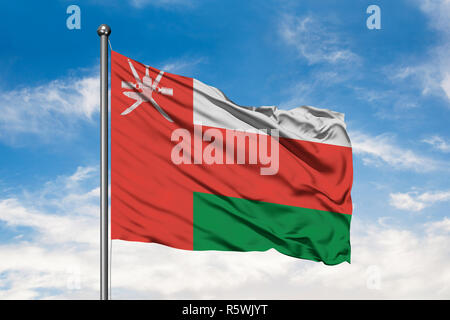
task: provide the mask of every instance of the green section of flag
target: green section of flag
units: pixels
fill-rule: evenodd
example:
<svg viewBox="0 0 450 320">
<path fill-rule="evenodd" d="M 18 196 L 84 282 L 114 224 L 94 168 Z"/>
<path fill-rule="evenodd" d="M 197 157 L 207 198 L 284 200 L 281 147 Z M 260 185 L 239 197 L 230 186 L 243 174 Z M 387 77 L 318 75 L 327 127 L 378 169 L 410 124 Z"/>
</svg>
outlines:
<svg viewBox="0 0 450 320">
<path fill-rule="evenodd" d="M 250 251 L 263 251 L 273 248 L 284 254 L 299 258 L 317 261 L 322 261 L 326 264 L 333 265 L 346 261 L 350 262 L 350 227 L 351 215 L 323 211 L 230 197 L 194 192 L 193 198 L 194 212 L 194 233 L 193 246 L 194 250 Z"/>
</svg>

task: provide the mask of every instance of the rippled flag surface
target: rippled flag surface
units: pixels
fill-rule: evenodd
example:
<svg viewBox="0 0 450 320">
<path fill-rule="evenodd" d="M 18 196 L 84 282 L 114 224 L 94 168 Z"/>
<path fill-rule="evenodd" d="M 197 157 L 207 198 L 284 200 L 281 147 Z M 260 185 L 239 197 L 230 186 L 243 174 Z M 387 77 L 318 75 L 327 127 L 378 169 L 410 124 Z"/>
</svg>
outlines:
<svg viewBox="0 0 450 320">
<path fill-rule="evenodd" d="M 111 239 L 157 243 L 180 249 L 198 250 L 264 251 L 273 248 L 286 255 L 317 261 L 332 265 L 350 260 L 350 223 L 352 214 L 351 189 L 353 176 L 351 143 L 346 132 L 343 114 L 324 109 L 305 106 L 284 110 L 271 106 L 255 107 L 239 106 L 227 98 L 221 91 L 198 80 L 168 73 L 140 63 L 112 51 L 111 63 Z"/>
</svg>

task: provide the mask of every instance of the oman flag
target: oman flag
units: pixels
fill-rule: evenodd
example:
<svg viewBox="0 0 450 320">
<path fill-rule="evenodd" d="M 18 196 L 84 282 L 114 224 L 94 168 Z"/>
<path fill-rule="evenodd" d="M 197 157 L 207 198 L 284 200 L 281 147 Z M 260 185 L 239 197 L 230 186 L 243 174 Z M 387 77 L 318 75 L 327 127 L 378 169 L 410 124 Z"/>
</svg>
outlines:
<svg viewBox="0 0 450 320">
<path fill-rule="evenodd" d="M 113 51 L 111 61 L 111 233 L 112 239 L 158 243 L 180 249 L 197 250 L 263 251 L 274 248 L 283 254 L 333 265 L 350 260 L 350 225 L 352 210 L 351 194 L 352 178 L 352 150 L 345 126 L 343 113 L 306 106 L 284 111 L 272 106 L 252 107 L 240 106 L 231 101 L 219 90 L 194 79 L 164 72 L 137 62 Z"/>
</svg>

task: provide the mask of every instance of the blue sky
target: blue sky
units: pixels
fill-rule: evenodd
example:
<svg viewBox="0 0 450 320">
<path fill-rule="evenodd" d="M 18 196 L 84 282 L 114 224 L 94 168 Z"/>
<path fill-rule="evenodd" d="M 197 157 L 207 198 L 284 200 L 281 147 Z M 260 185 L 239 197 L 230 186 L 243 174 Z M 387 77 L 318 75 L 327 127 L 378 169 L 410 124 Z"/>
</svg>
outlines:
<svg viewBox="0 0 450 320">
<path fill-rule="evenodd" d="M 446 1 L 221 1 L 173 0 L 93 1 L 9 2 L 1 4 L 0 35 L 0 245 L 0 298 L 97 298 L 98 290 L 98 149 L 99 145 L 98 98 L 99 41 L 96 31 L 99 24 L 107 23 L 112 27 L 111 44 L 114 50 L 134 59 L 167 71 L 193 77 L 221 89 L 231 99 L 241 105 L 277 105 L 283 108 L 311 105 L 345 113 L 354 153 L 354 185 L 352 193 L 355 206 L 352 229 L 353 263 L 332 268 L 283 256 L 273 252 L 241 254 L 189 253 L 158 246 L 113 242 L 113 297 L 122 298 L 234 298 L 339 298 L 343 297 L 370 298 L 450 298 L 450 255 L 445 245 L 450 239 L 449 205 L 450 201 L 450 57 L 450 3 Z M 381 7 L 381 30 L 368 30 L 366 9 L 371 3 Z M 73 3 L 81 8 L 81 30 L 68 30 L 66 8 Z M 207 270 L 215 270 L 203 281 L 189 282 L 186 277 Z M 176 267 L 182 258 L 187 270 Z M 223 267 L 216 268 L 218 259 Z"/>
</svg>

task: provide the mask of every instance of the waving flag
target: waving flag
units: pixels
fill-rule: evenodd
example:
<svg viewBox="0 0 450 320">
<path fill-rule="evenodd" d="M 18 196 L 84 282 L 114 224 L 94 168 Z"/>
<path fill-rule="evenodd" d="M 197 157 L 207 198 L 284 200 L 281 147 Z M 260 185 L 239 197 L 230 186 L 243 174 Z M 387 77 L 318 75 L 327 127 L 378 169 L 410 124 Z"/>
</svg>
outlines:
<svg viewBox="0 0 450 320">
<path fill-rule="evenodd" d="M 351 193 L 352 179 L 352 151 L 342 114 L 328 110 L 304 106 L 288 110 L 281 110 L 273 106 L 253 107 L 240 106 L 231 101 L 219 90 L 194 79 L 164 72 L 137 62 L 116 52 L 112 52 L 111 67 L 111 235 L 113 239 L 158 243 L 177 248 L 191 250 L 263 251 L 273 248 L 284 254 L 300 258 L 323 262 L 331 265 L 350 260 L 350 225 L 352 210 Z"/>
</svg>

